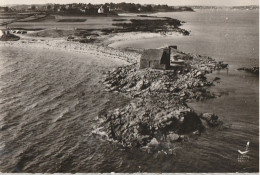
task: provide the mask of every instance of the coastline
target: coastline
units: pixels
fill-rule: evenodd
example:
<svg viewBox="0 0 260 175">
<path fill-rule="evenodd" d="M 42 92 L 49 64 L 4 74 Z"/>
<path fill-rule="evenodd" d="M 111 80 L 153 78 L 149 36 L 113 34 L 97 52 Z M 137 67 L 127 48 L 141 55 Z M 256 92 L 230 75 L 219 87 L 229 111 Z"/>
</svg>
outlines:
<svg viewBox="0 0 260 175">
<path fill-rule="evenodd" d="M 40 50 L 43 48 L 47 50 L 59 50 L 62 52 L 73 52 L 81 54 L 86 56 L 86 60 L 89 54 L 90 56 L 102 60 L 102 58 L 112 58 L 115 62 L 118 58 L 131 62 L 131 64 L 136 62 L 141 54 L 141 49 L 134 49 L 128 48 L 119 50 L 115 49 L 107 48 L 105 43 L 95 43 L 92 47 L 92 44 L 83 44 L 72 42 L 67 42 L 65 38 L 60 39 L 58 38 L 53 41 L 52 42 L 53 38 L 35 38 L 33 37 L 29 39 L 22 39 L 20 43 L 15 45 L 13 41 L 13 46 L 27 48 L 39 48 Z M 214 105 L 218 106 L 221 102 L 229 106 L 230 100 L 232 100 L 234 94 L 229 86 L 226 93 L 226 81 L 222 82 L 222 74 L 226 74 L 226 70 L 214 72 L 213 74 L 208 74 L 213 80 L 216 76 L 220 77 L 220 81 L 216 81 L 216 87 L 209 87 L 210 91 L 216 88 L 220 88 L 219 83 L 224 90 L 222 90 L 224 95 L 223 95 L 226 100 L 221 100 L 221 98 L 215 98 L 215 100 L 209 99 L 205 101 L 196 101 L 192 104 L 188 103 L 188 107 L 183 109 L 196 109 L 196 112 L 199 118 L 199 114 L 204 113 L 210 111 L 217 114 L 224 124 L 233 125 L 234 129 L 235 128 L 244 126 L 237 126 L 237 122 L 229 121 L 229 115 L 230 111 L 235 111 L 237 110 L 243 113 L 242 109 L 229 108 L 224 106 L 225 111 L 221 111 L 221 109 L 215 109 Z M 202 149 L 204 149 L 203 144 L 197 141 L 197 140 L 209 139 L 208 143 L 218 145 L 218 140 L 225 140 L 224 136 L 232 140 L 232 138 L 227 136 L 227 135 L 222 136 L 223 132 L 230 132 L 230 136 L 232 135 L 230 129 L 233 126 L 229 126 L 230 128 L 210 129 L 206 128 L 206 132 L 202 133 L 199 132 L 191 133 L 185 137 L 181 134 L 175 135 L 175 133 L 171 133 L 171 136 L 164 138 L 173 140 L 174 145 L 182 146 L 193 145 L 187 147 L 191 150 L 193 146 L 199 147 L 199 150 L 194 149 L 199 152 Z M 165 149 L 161 150 L 155 149 L 153 151 L 158 151 L 158 155 L 165 155 L 165 151 L 167 154 L 179 154 L 175 151 Z M 147 38 L 160 37 L 159 35 L 148 34 L 145 36 L 140 35 L 134 39 L 139 39 Z M 225 153 L 229 153 L 231 150 L 235 152 L 236 150 L 230 149 L 235 145 L 229 144 L 225 147 Z M 114 107 L 119 108 L 118 112 L 128 112 L 124 106 L 116 105 Z M 107 92 L 113 95 L 122 95 L 122 92 L 113 91 L 114 92 Z M 135 106 L 131 105 L 139 102 L 140 101 L 136 100 L 128 106 L 131 110 Z M 222 149 L 215 148 L 214 146 L 210 146 L 210 149 L 215 150 L 222 151 Z M 250 143 L 257 145 L 258 144 L 257 139 Z M 233 157 L 238 156 L 232 152 L 231 157 L 233 160 Z M 117 40 L 117 34 L 112 40 L 112 42 Z M 125 40 L 130 34 L 123 35 Z M 106 91 L 111 91 L 109 88 L 104 86 Z M 97 128 L 93 128 L 93 132 L 98 132 Z M 185 149 L 184 152 L 179 153 L 181 156 L 185 155 Z M 108 113 L 113 114 L 116 112 L 112 110 Z M 135 50 L 136 54 L 132 54 L 131 50 Z M 153 144 L 157 145 L 154 139 L 153 142 L 149 145 Z M 125 52 L 129 50 L 130 52 L 129 56 Z M 121 67 L 120 62 L 119 66 L 122 71 L 125 69 Z M 117 68 L 114 70 L 110 70 L 111 75 Z M 241 144 L 237 141 L 233 141 L 238 145 Z M 230 79 L 233 74 L 231 73 L 233 72 L 229 73 Z M 249 101 L 249 98 L 246 98 L 244 102 Z M 142 150 L 148 151 L 145 146 Z M 115 103 L 115 101 L 111 101 L 107 103 Z M 202 108 L 200 108 L 200 104 L 204 104 Z M 100 120 L 95 120 L 96 124 Z M 148 139 L 148 143 L 153 140 Z M 130 57 L 126 60 L 125 56 Z M 186 153 L 186 158 L 190 158 L 189 157 Z M 102 118 L 101 112 L 99 117 Z M 98 135 L 95 139 L 100 138 Z M 204 123 L 205 127 L 208 123 Z M 254 138 L 250 138 L 251 142 Z M 103 133 L 99 133 L 100 135 L 105 134 Z M 117 143 L 118 146 L 122 143 Z M 243 95 L 239 98 L 243 97 L 243 101 L 244 99 Z M 145 104 L 139 103 L 143 106 Z M 105 78 L 107 74 L 104 74 Z M 100 79 L 101 82 L 104 79 Z M 113 115 L 117 117 L 117 114 Z M 116 141 L 115 139 L 110 141 Z M 120 36 L 118 38 L 120 41 Z M 239 91 L 240 93 L 244 91 Z M 214 103 L 216 101 L 219 103 Z M 136 107 L 140 109 L 139 106 Z M 144 109 L 141 107 L 142 111 Z M 59 121 L 63 119 L 58 119 Z M 251 156 L 254 158 L 256 156 Z M 243 73 L 240 74 L 243 76 Z M 230 95 L 226 94 L 230 93 Z M 206 104 L 210 104 L 209 106 Z M 247 131 L 250 133 L 251 131 Z M 109 145 L 112 143 L 108 143 Z M 125 150 L 129 148 L 123 149 Z M 105 135 L 102 136 L 106 137 Z"/>
<path fill-rule="evenodd" d="M 59 50 L 67 52 L 73 52 L 89 54 L 95 56 L 107 57 L 113 59 L 117 59 L 125 61 L 130 63 L 134 63 L 137 62 L 137 61 L 140 56 L 140 54 L 135 52 L 130 52 L 117 49 L 110 48 L 99 45 L 81 43 L 75 42 L 67 41 L 63 38 L 57 38 L 33 37 L 25 37 L 21 35 L 21 39 L 18 41 L 13 42 L 9 41 L 1 42 L 0 45 L 7 46 L 19 47 L 24 48 L 30 47 L 33 48 L 39 48 L 44 49 Z"/>
<path fill-rule="evenodd" d="M 102 42 L 103 43 L 109 47 L 117 48 L 116 47 L 117 43 L 121 43 L 125 41 L 136 40 L 149 39 L 153 39 L 167 37 L 175 36 L 184 37 L 182 34 L 175 32 L 169 32 L 164 35 L 160 34 L 160 33 L 142 32 L 128 32 L 126 33 L 118 33 L 110 36 L 104 39 Z"/>
<path fill-rule="evenodd" d="M 161 152 L 168 155 L 174 154 L 173 148 L 176 143 L 181 142 L 185 142 L 202 134 L 206 128 L 210 128 L 223 127 L 223 123 L 216 115 L 209 113 L 196 114 L 186 103 L 189 100 L 194 99 L 201 101 L 221 96 L 220 94 L 216 95 L 208 91 L 216 80 L 208 81 L 205 75 L 215 70 L 225 68 L 224 63 L 216 63 L 212 58 L 190 55 L 177 51 L 183 58 L 190 61 L 191 70 L 186 70 L 186 72 L 179 72 L 175 70 L 170 70 L 166 71 L 153 69 L 149 69 L 139 70 L 138 64 L 118 68 L 108 72 L 103 82 L 104 85 L 108 91 L 124 95 L 132 99 L 126 106 L 114 109 L 105 109 L 100 112 L 97 120 L 98 124 L 94 129 L 93 133 L 101 136 L 106 139 L 115 141 L 128 148 L 136 147 L 149 153 L 156 152 Z"/>
<path fill-rule="evenodd" d="M 21 38 L 21 40 L 14 42 L 9 41 L 1 43 L 1 45 L 22 48 L 32 48 L 53 50 L 57 51 L 58 50 L 62 52 L 72 52 L 89 55 L 93 57 L 98 57 L 99 60 L 102 60 L 102 58 L 106 58 L 114 60 L 122 60 L 133 66 L 137 64 L 141 56 L 140 52 L 132 51 L 134 50 L 129 51 L 125 49 L 124 50 L 116 49 L 106 46 L 107 42 L 106 41 L 100 45 L 100 42 L 98 45 L 94 44 L 88 44 L 76 42 L 66 41 L 62 38 L 58 38 L 54 39 L 52 38 L 34 37 L 19 35 Z M 188 80 L 180 78 L 188 82 L 193 81 L 198 77 L 205 82 L 191 82 L 192 86 L 197 87 L 201 87 L 197 89 L 203 93 L 194 96 L 198 99 L 210 98 L 214 97 L 206 91 L 204 94 L 203 86 L 209 86 L 214 83 L 205 81 L 204 76 L 206 73 L 210 73 L 214 69 L 216 69 L 216 63 L 213 59 L 205 57 L 196 56 L 188 55 L 178 51 L 180 55 L 183 55 L 183 58 L 188 56 L 190 60 L 191 59 L 195 61 L 194 69 L 196 73 L 192 73 L 194 77 L 195 79 L 192 78 Z M 117 34 L 109 37 L 110 43 L 120 40 L 124 40 L 134 33 L 126 33 L 124 34 Z M 135 39 L 153 38 L 160 37 L 160 34 L 148 33 L 135 33 Z M 200 119 L 195 113 L 191 116 L 197 116 L 195 120 L 199 122 L 197 125 L 201 125 L 199 128 L 195 128 L 190 131 L 200 134 L 202 131 L 204 126 L 199 124 Z M 187 95 L 187 91 L 186 93 L 181 92 L 176 94 L 178 98 L 182 99 L 186 99 L 185 94 Z M 180 108 L 184 108 L 184 111 L 190 111 L 187 115 L 191 115 L 189 114 L 193 112 L 185 105 Z M 183 104 L 183 100 L 179 101 L 176 106 Z M 130 68 L 136 70 L 136 73 L 141 72 L 134 66 L 136 68 Z M 167 74 L 176 76 L 176 73 L 173 74 L 165 72 Z M 174 112 L 176 107 L 173 106 L 171 110 Z M 203 68 L 200 71 L 199 64 L 201 64 Z M 180 84 L 181 85 L 177 85 L 177 88 L 184 88 L 179 86 L 184 86 Z M 109 75 L 113 75 L 112 79 L 118 77 L 112 74 Z M 172 81 L 176 81 L 174 77 L 171 77 Z M 157 98 L 161 98 L 159 93 Z M 127 71 L 123 71 L 123 73 L 129 72 Z M 164 103 L 172 103 L 170 101 Z M 213 116 L 209 116 L 209 120 Z M 200 63 L 200 60 L 205 60 Z M 185 85 L 186 89 L 189 86 Z M 147 81 L 146 79 L 141 81 Z M 170 90 L 169 93 L 173 93 Z M 143 105 L 139 106 L 142 108 Z M 180 137 L 185 137 L 183 136 L 177 136 Z M 124 70 L 125 68 L 121 68 Z M 167 82 L 172 83 L 174 82 Z M 185 130 L 185 128 L 182 129 Z"/>
</svg>

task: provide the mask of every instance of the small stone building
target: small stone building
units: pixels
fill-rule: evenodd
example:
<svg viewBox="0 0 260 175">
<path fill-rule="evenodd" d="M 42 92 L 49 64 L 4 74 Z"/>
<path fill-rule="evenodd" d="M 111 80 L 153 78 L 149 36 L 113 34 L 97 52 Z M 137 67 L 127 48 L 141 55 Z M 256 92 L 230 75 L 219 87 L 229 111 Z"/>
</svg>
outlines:
<svg viewBox="0 0 260 175">
<path fill-rule="evenodd" d="M 138 68 L 142 69 L 146 68 L 161 69 L 166 70 L 170 68 L 170 60 L 171 48 L 177 49 L 177 46 L 169 46 L 168 48 L 160 49 L 152 49 L 144 50 L 144 51 L 140 59 L 140 67 Z"/>
</svg>

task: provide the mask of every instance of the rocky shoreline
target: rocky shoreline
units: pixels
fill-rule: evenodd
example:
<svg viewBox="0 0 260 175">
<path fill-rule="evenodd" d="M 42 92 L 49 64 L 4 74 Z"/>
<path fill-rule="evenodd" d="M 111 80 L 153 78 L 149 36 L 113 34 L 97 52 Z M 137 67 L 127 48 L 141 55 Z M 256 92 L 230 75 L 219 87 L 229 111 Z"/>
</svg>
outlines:
<svg viewBox="0 0 260 175">
<path fill-rule="evenodd" d="M 11 45 L 19 47 L 26 47 L 30 46 L 38 48 L 53 49 L 64 49 L 87 54 L 114 58 L 124 60 L 132 64 L 125 67 L 118 67 L 111 71 L 105 73 L 103 83 L 107 90 L 113 93 L 118 93 L 127 97 L 131 102 L 116 109 L 107 108 L 100 111 L 97 121 L 97 125 L 93 129 L 93 133 L 103 137 L 107 140 L 118 142 L 124 147 L 139 148 L 148 152 L 155 151 L 162 151 L 167 154 L 173 154 L 174 145 L 178 142 L 187 141 L 191 138 L 196 137 L 202 133 L 207 127 L 220 127 L 222 123 L 216 115 L 209 113 L 198 115 L 185 103 L 190 100 L 204 100 L 217 97 L 207 89 L 214 84 L 214 81 L 208 81 L 205 75 L 215 70 L 225 68 L 227 65 L 222 62 L 217 62 L 211 58 L 198 55 L 187 54 L 179 51 L 176 55 L 179 59 L 185 60 L 185 68 L 181 70 L 176 69 L 170 70 L 161 70 L 147 69 L 139 70 L 138 60 L 140 53 L 124 50 L 119 50 L 101 46 L 96 46 L 92 44 L 85 44 L 65 41 L 63 40 L 52 40 L 24 38 L 20 41 L 11 43 L 7 42 L 6 45 Z M 219 80 L 216 76 L 215 80 Z"/>
<path fill-rule="evenodd" d="M 20 40 L 20 37 L 12 34 L 7 30 L 0 30 L 0 41 L 16 41 Z"/>
<path fill-rule="evenodd" d="M 259 75 L 259 67 L 252 67 L 250 68 L 244 67 L 237 69 L 239 70 L 243 70 L 247 72 L 252 73 L 256 75 Z"/>
<path fill-rule="evenodd" d="M 157 19 L 133 19 L 129 20 L 132 22 L 128 23 L 115 23 L 112 25 L 122 27 L 122 29 L 116 29 L 117 32 L 153 32 L 157 33 L 159 32 L 163 33 L 170 32 L 175 32 L 180 33 L 184 35 L 188 35 L 190 34 L 187 30 L 179 28 L 182 24 L 182 22 L 176 19 L 164 17 L 165 18 L 152 17 L 155 18 L 159 18 Z"/>
<path fill-rule="evenodd" d="M 93 130 L 93 134 L 102 135 L 105 139 L 118 142 L 125 147 L 136 147 L 149 152 L 154 151 L 161 151 L 167 154 L 173 154 L 174 144 L 177 142 L 187 141 L 191 137 L 200 135 L 207 127 L 217 127 L 223 125 L 216 115 L 208 113 L 198 115 L 185 103 L 191 99 L 202 100 L 217 97 L 207 89 L 214 84 L 214 81 L 208 81 L 205 75 L 217 69 L 221 69 L 227 67 L 222 62 L 218 63 L 212 58 L 178 52 L 183 58 L 188 66 L 183 70 L 170 70 L 164 71 L 160 70 L 148 69 L 139 70 L 137 63 L 124 67 L 120 67 L 106 73 L 104 79 L 103 83 L 107 90 L 115 93 L 119 93 L 128 97 L 131 99 L 130 103 L 120 108 L 114 109 L 105 109 L 100 112 L 97 120 L 98 124 Z"/>
</svg>

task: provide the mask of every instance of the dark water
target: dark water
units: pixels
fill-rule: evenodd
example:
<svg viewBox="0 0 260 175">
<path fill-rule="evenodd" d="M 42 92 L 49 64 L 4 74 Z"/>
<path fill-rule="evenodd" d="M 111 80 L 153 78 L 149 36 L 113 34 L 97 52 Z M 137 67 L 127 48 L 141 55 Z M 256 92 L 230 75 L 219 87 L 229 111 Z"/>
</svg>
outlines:
<svg viewBox="0 0 260 175">
<path fill-rule="evenodd" d="M 221 83 L 217 84 L 212 90 L 226 94 L 220 98 L 202 103 L 195 103 L 189 104 L 198 112 L 204 111 L 213 112 L 219 115 L 226 125 L 224 129 L 209 129 L 198 138 L 194 138 L 187 142 L 176 145 L 175 155 L 149 154 L 136 150 L 124 150 L 115 143 L 109 143 L 91 135 L 92 126 L 96 123 L 95 119 L 99 111 L 107 106 L 116 107 L 129 101 L 119 95 L 106 92 L 99 81 L 102 77 L 102 72 L 122 64 L 103 58 L 101 63 L 98 59 L 88 56 L 74 53 L 53 51 L 54 50 L 21 49 L 4 46 L 0 46 L 0 165 L 0 172 L 138 172 L 217 172 L 258 171 L 259 156 L 259 150 L 258 87 L 258 77 L 231 69 L 228 74 L 224 72 L 216 72 L 212 77 L 217 76 L 221 77 Z M 250 140 L 250 161 L 242 163 L 237 162 L 238 153 L 237 149 L 244 150 L 247 140 Z"/>
</svg>

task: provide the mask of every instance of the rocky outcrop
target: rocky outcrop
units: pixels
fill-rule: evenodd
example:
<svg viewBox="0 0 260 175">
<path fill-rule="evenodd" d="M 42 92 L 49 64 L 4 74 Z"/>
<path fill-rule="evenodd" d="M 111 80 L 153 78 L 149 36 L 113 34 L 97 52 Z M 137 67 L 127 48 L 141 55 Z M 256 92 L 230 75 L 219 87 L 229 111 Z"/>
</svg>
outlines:
<svg viewBox="0 0 260 175">
<path fill-rule="evenodd" d="M 177 101 L 184 101 L 187 99 L 193 99 L 202 100 L 214 97 L 214 94 L 211 93 L 204 88 L 210 86 L 214 83 L 207 80 L 204 75 L 208 71 L 202 71 L 195 69 L 187 73 L 181 74 L 177 72 L 173 71 L 166 71 L 154 70 L 150 69 L 138 70 L 132 65 L 127 67 L 117 69 L 111 72 L 106 75 L 104 85 L 111 91 L 116 91 L 120 92 L 125 95 L 133 97 L 139 97 L 154 96 L 166 94 Z"/>
<path fill-rule="evenodd" d="M 121 29 L 117 29 L 117 32 L 167 32 L 165 31 L 172 32 L 176 32 L 180 33 L 184 35 L 189 35 L 189 33 L 187 30 L 180 28 L 178 28 L 182 25 L 181 21 L 180 21 L 176 19 L 166 17 L 162 18 L 153 17 L 150 19 L 131 19 L 130 22 L 124 23 L 113 23 L 114 26 L 118 26 L 123 28 Z"/>
<path fill-rule="evenodd" d="M 207 87 L 213 85 L 213 81 L 208 81 L 205 76 L 207 74 L 223 66 L 222 64 L 216 62 L 211 58 L 192 55 L 188 55 L 188 57 L 186 53 L 185 57 L 189 60 L 186 61 L 188 65 L 182 69 L 174 69 L 166 71 L 150 69 L 146 69 L 138 70 L 138 65 L 136 64 L 124 67 L 120 67 L 106 73 L 104 79 L 104 84 L 108 90 L 113 91 L 117 91 L 125 95 L 133 97 L 146 97 L 155 94 L 159 94 L 161 95 L 166 93 L 170 98 L 174 98 L 177 103 L 180 101 L 184 101 L 188 99 L 192 99 L 203 100 L 215 97 L 215 95 L 207 90 Z"/>
<path fill-rule="evenodd" d="M 6 31 L 2 31 L 2 33 L 0 30 L 0 41 L 16 41 L 20 40 L 20 37 L 12 34 L 7 30 Z"/>
<path fill-rule="evenodd" d="M 214 114 L 210 113 L 204 113 L 200 115 L 200 118 L 205 121 L 207 122 L 204 124 L 204 126 L 213 127 L 221 126 L 223 123 L 224 122 L 220 121 L 218 116 Z"/>
<path fill-rule="evenodd" d="M 242 68 L 237 69 L 240 70 L 244 70 L 244 71 L 252 73 L 256 75 L 259 75 L 259 67 L 254 67 L 248 68 L 244 67 Z"/>
<path fill-rule="evenodd" d="M 106 132 L 108 138 L 119 141 L 123 146 L 132 147 L 140 147 L 145 146 L 150 143 L 153 138 L 155 138 L 160 142 L 165 142 L 167 141 L 172 142 L 177 141 L 180 137 L 180 135 L 187 134 L 197 130 L 201 131 L 203 130 L 203 126 L 199 118 L 190 108 L 185 105 L 178 105 L 172 106 L 170 101 L 167 102 L 163 100 L 159 102 L 153 101 L 155 100 L 149 97 L 142 99 L 138 98 L 122 108 L 110 111 L 104 111 L 100 113 L 98 117 L 99 123 L 98 132 Z"/>
<path fill-rule="evenodd" d="M 210 58 L 186 54 L 188 69 L 184 67 L 183 70 L 175 69 L 164 71 L 160 70 L 148 69 L 137 70 L 138 65 L 134 64 L 124 67 L 120 67 L 106 73 L 104 79 L 104 84 L 109 91 L 118 92 L 132 99 L 130 103 L 123 107 L 112 110 L 107 110 L 101 111 L 98 117 L 98 124 L 94 129 L 93 133 L 101 135 L 110 140 L 116 141 L 127 147 L 138 147 L 145 150 L 151 151 L 162 150 L 167 154 L 172 154 L 174 143 L 188 140 L 189 136 L 200 135 L 205 128 L 205 124 L 209 127 L 214 127 L 221 124 L 216 115 L 212 114 L 206 114 L 198 115 L 186 105 L 186 101 L 190 99 L 203 100 L 216 97 L 208 89 L 209 86 L 213 85 L 213 81 L 208 81 L 204 75 L 211 72 L 221 65 Z"/>
</svg>

